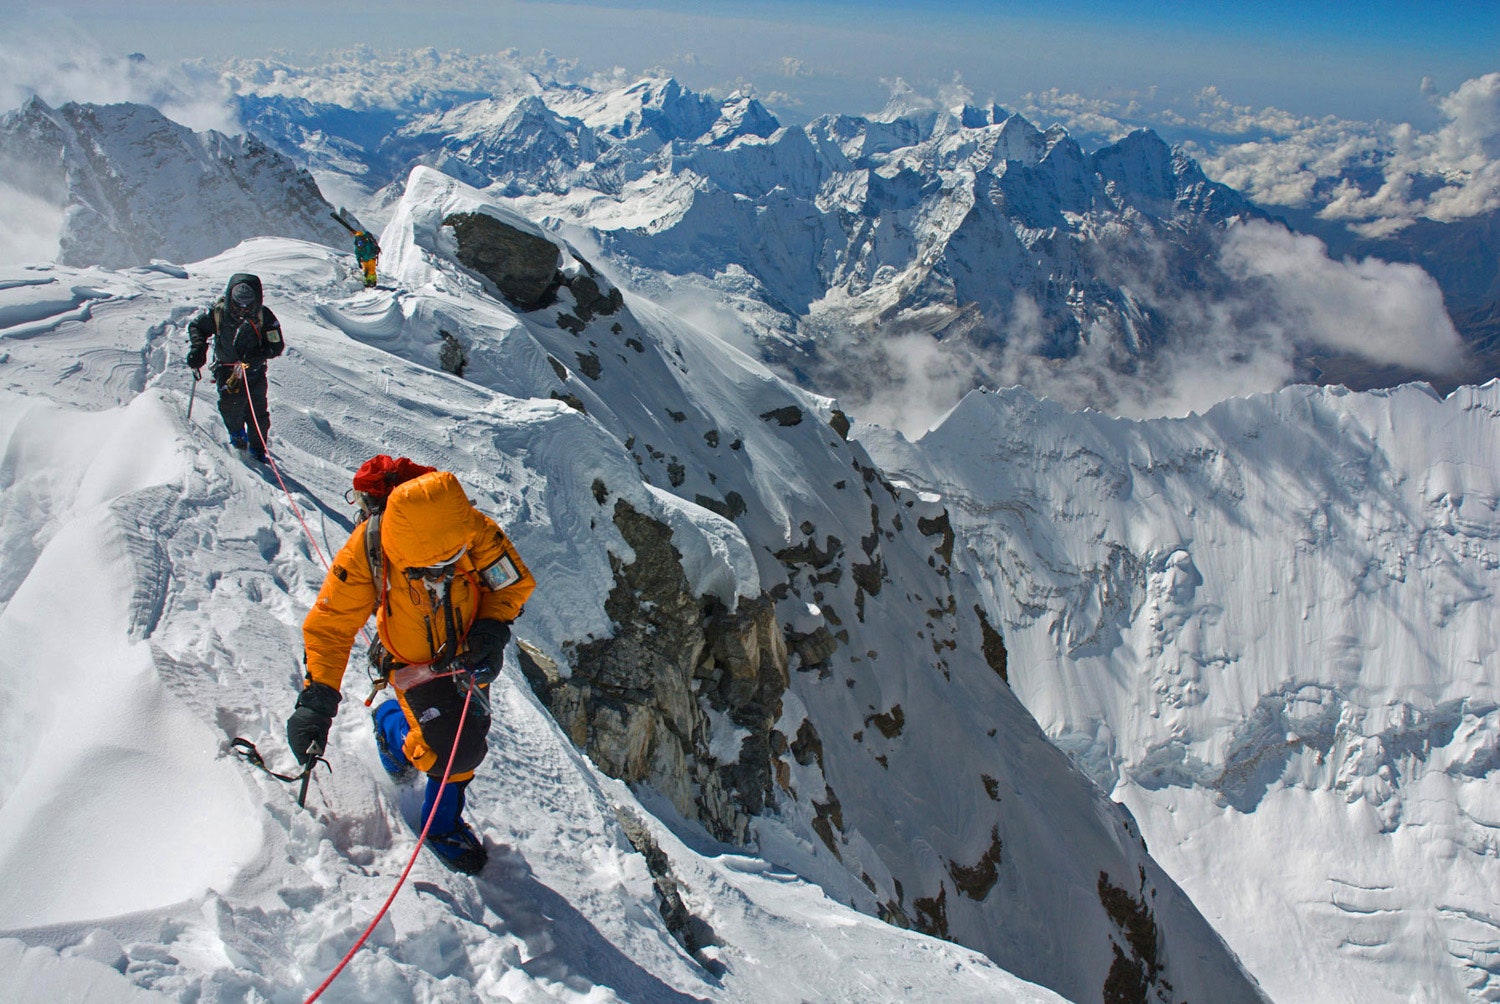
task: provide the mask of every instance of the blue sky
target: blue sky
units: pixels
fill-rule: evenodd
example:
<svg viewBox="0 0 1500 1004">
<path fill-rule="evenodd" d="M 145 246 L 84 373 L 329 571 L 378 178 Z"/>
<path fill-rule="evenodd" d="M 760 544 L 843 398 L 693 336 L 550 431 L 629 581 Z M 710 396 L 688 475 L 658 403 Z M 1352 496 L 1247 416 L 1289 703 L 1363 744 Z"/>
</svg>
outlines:
<svg viewBox="0 0 1500 1004">
<path fill-rule="evenodd" d="M 1056 0 L 1047 4 L 983 0 L 873 0 L 809 4 L 778 0 L 590 0 L 429 0 L 421 4 L 388 0 L 228 3 L 217 0 L 57 0 L 48 4 L 0 0 L 0 31 L 31 26 L 49 33 L 76 31 L 121 54 L 138 50 L 159 64 L 197 56 L 260 56 L 279 49 L 292 57 L 365 43 L 377 48 L 428 46 L 479 53 L 514 47 L 526 55 L 544 49 L 592 68 L 622 67 L 632 74 L 659 65 L 697 89 L 721 90 L 738 82 L 749 83 L 782 118 L 791 121 L 828 111 L 874 112 L 882 81 L 901 77 L 925 94 L 958 81 L 976 99 L 1010 106 L 1024 95 L 1051 89 L 1101 98 L 1181 103 L 1211 85 L 1236 105 L 1275 106 L 1298 114 L 1432 124 L 1433 111 L 1421 88 L 1425 77 L 1439 93 L 1500 67 L 1500 5 L 1467 0 L 1432 2 L 1349 2 L 1262 0 L 1254 5 L 1163 0 Z"/>
</svg>

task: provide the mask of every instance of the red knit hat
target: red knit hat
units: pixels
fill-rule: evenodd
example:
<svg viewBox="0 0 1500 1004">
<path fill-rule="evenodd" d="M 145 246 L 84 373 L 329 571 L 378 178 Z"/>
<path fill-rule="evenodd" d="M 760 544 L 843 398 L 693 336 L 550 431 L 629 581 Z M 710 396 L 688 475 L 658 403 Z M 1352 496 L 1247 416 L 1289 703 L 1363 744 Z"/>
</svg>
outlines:
<svg viewBox="0 0 1500 1004">
<path fill-rule="evenodd" d="M 373 457 L 360 466 L 353 478 L 353 490 L 361 495 L 382 502 L 396 486 L 424 474 L 434 472 L 436 468 L 419 464 L 405 457 L 395 458 L 382 454 Z"/>
</svg>

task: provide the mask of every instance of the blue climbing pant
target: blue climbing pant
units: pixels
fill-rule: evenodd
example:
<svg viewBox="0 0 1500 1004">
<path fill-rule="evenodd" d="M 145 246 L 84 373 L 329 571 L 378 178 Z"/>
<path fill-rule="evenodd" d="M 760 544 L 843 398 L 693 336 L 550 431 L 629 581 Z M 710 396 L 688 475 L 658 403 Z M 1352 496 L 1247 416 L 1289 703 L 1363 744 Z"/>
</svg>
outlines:
<svg viewBox="0 0 1500 1004">
<path fill-rule="evenodd" d="M 439 777 L 428 776 L 421 817 L 424 823 L 437 803 L 437 813 L 433 815 L 429 833 L 433 836 L 448 834 L 458 829 L 465 803 L 464 792 L 470 780 L 452 781 L 443 786 Z M 398 701 L 388 701 L 378 707 L 374 715 L 375 727 L 380 731 L 382 740 L 381 759 L 387 770 L 395 773 L 412 765 L 402 752 L 410 727 Z M 442 790 L 440 799 L 438 793 L 441 786 Z"/>
</svg>

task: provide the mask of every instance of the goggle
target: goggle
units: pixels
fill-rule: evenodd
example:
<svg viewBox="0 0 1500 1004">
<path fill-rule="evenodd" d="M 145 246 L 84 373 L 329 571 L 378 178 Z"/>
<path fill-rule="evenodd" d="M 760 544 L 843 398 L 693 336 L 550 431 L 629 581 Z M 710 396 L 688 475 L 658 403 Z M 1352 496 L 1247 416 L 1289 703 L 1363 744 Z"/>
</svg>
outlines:
<svg viewBox="0 0 1500 1004">
<path fill-rule="evenodd" d="M 363 513 L 368 514 L 382 511 L 386 501 L 386 496 L 377 496 L 351 489 L 346 490 L 344 497 L 347 503 L 358 506 Z"/>
<path fill-rule="evenodd" d="M 436 582 L 452 578 L 454 568 L 459 561 L 467 552 L 467 544 L 451 557 L 432 565 L 406 568 L 404 572 L 409 581 L 427 580 Z"/>
<path fill-rule="evenodd" d="M 238 283 L 233 286 L 230 292 L 230 299 L 238 307 L 247 309 L 254 306 L 257 298 L 253 287 L 247 283 Z"/>
</svg>

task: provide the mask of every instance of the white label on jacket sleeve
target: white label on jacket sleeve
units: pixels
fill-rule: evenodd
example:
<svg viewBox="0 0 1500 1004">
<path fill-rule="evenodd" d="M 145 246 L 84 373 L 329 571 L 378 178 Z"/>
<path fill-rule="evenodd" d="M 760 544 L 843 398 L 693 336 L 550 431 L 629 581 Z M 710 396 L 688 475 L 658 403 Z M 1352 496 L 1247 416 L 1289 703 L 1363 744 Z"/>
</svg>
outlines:
<svg viewBox="0 0 1500 1004">
<path fill-rule="evenodd" d="M 514 564 L 509 557 L 503 555 L 498 561 L 481 572 L 481 576 L 485 584 L 490 590 L 497 591 L 515 583 L 519 581 L 521 577 Z"/>
</svg>

